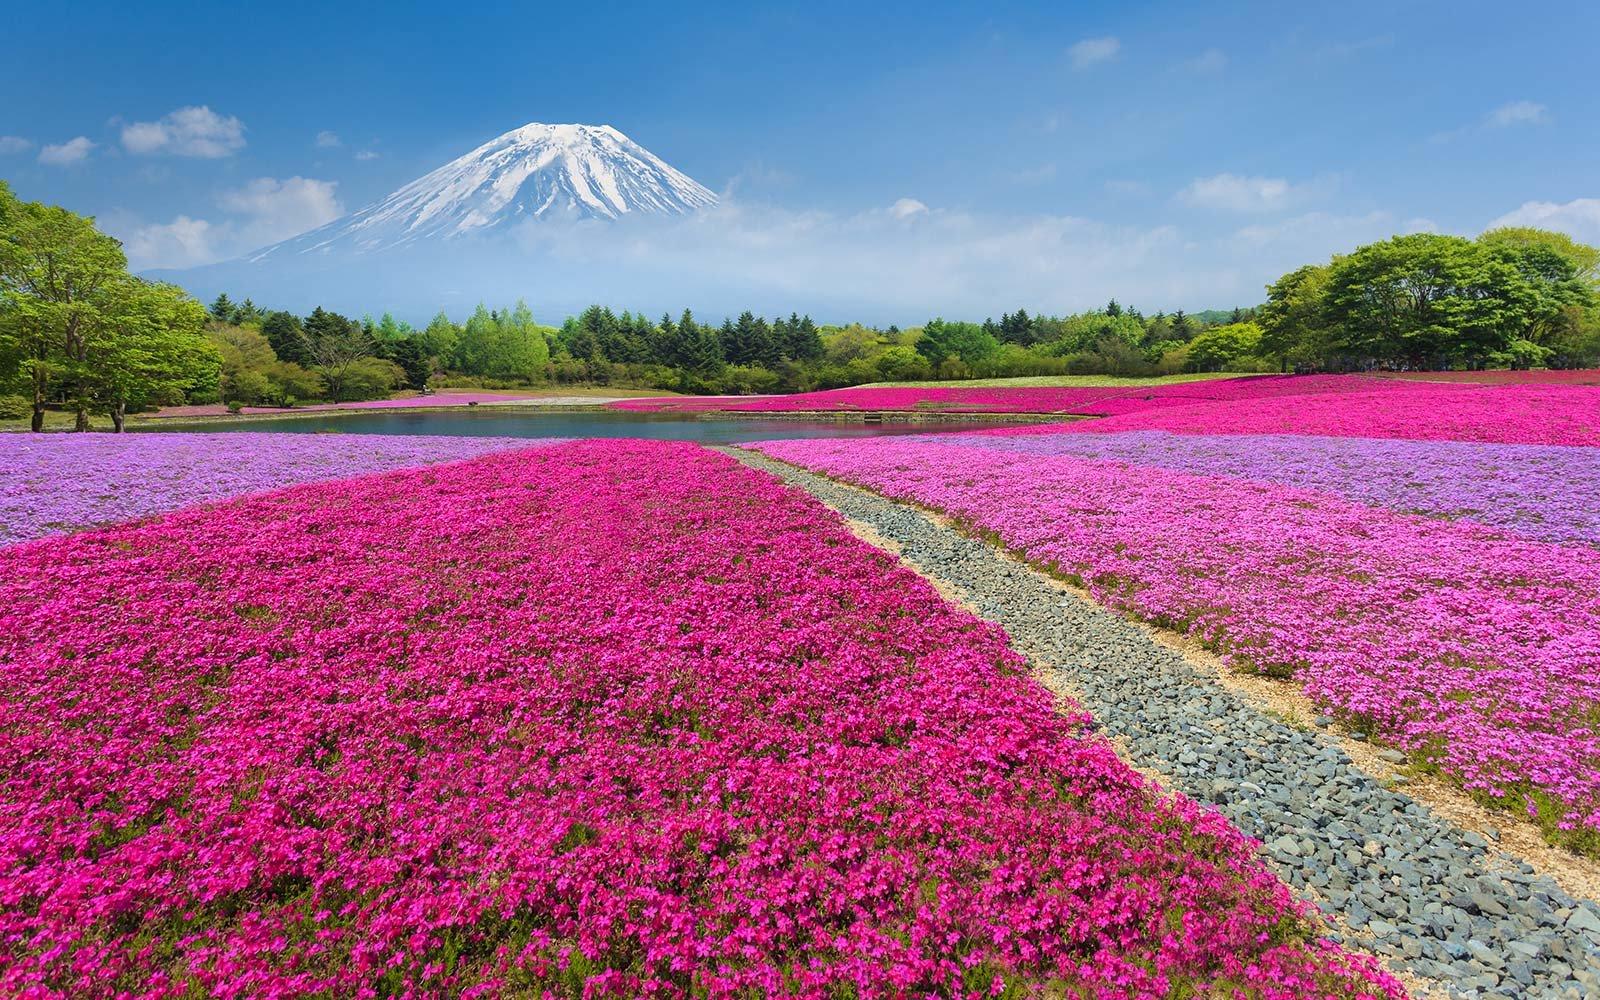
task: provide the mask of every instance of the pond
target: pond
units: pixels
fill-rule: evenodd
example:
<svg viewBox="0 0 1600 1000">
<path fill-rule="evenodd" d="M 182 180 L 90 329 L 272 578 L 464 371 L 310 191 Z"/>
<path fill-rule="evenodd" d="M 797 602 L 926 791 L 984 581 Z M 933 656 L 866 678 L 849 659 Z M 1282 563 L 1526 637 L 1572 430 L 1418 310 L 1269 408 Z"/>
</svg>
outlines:
<svg viewBox="0 0 1600 1000">
<path fill-rule="evenodd" d="M 480 407 L 392 412 L 375 410 L 289 417 L 208 422 L 204 426 L 171 424 L 172 429 L 214 431 L 274 431 L 305 433 L 337 432 L 363 434 L 599 438 L 637 438 L 687 440 L 710 444 L 786 438 L 855 437 L 948 432 L 1023 425 L 1019 422 L 989 421 L 941 421 L 864 423 L 859 421 L 780 419 L 710 418 L 671 414 L 600 410 L 541 410 L 531 407 Z M 148 423 L 139 430 L 160 430 Z"/>
</svg>

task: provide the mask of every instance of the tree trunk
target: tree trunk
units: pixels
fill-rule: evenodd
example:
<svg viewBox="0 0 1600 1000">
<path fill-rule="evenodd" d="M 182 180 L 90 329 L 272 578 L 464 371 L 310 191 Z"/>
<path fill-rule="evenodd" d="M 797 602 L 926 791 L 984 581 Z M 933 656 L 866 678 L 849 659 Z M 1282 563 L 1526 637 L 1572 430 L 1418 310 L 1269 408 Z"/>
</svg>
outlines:
<svg viewBox="0 0 1600 1000">
<path fill-rule="evenodd" d="M 76 410 L 74 432 L 86 432 L 90 430 L 89 415 L 86 407 L 80 402 Z"/>
<path fill-rule="evenodd" d="M 118 401 L 112 407 L 110 413 L 113 424 L 113 433 L 123 433 L 126 414 L 126 407 L 124 402 Z"/>
<path fill-rule="evenodd" d="M 31 432 L 36 433 L 43 432 L 45 409 L 46 381 L 39 365 L 35 364 L 33 375 L 33 410 L 31 422 Z"/>
</svg>

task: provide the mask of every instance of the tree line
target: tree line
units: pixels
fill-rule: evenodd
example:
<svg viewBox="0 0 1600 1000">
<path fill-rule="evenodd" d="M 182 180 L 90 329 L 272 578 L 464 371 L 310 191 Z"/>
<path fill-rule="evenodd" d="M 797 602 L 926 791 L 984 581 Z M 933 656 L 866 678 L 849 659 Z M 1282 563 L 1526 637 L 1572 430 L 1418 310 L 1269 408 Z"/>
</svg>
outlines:
<svg viewBox="0 0 1600 1000">
<path fill-rule="evenodd" d="M 101 413 L 120 431 L 128 412 L 182 402 L 281 406 L 387 397 L 397 390 L 584 384 L 728 394 L 803 391 L 881 382 L 1072 374 L 1148 375 L 1196 371 L 1343 370 L 1380 367 L 1587 366 L 1600 364 L 1600 251 L 1557 233 L 1525 228 L 1496 229 L 1474 240 L 1427 234 L 1398 237 L 1293 271 L 1271 284 L 1261 307 L 1199 313 L 1146 313 L 1112 300 L 1103 307 L 1057 317 L 1018 310 L 979 322 L 933 318 L 918 326 L 818 325 L 807 314 L 769 319 L 749 311 L 708 324 L 688 310 L 655 318 L 596 304 L 554 326 L 539 324 L 524 301 L 499 310 L 480 305 L 460 323 L 441 312 L 420 330 L 388 314 L 356 319 L 319 307 L 302 316 L 221 295 L 205 308 L 177 288 L 132 276 L 119 244 L 88 220 L 56 206 L 21 202 L 0 182 L 0 418 L 29 418 L 37 431 L 51 406 L 70 411 L 79 430 Z"/>
</svg>

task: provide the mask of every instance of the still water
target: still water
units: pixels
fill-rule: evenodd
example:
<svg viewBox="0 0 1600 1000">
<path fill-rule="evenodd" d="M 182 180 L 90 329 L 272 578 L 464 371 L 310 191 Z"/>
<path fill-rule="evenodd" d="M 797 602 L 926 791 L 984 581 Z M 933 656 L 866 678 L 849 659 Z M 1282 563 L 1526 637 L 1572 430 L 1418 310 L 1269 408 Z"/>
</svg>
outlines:
<svg viewBox="0 0 1600 1000">
<path fill-rule="evenodd" d="M 786 438 L 859 437 L 915 433 L 932 433 L 1012 426 L 1006 423 L 953 421 L 869 424 L 852 421 L 726 418 L 708 419 L 668 414 L 597 410 L 540 411 L 530 408 L 441 409 L 432 411 L 386 412 L 378 410 L 276 419 L 251 419 L 230 423 L 221 421 L 184 429 L 211 431 L 276 431 L 306 433 L 333 432 L 371 434 L 593 438 L 635 438 L 689 440 L 709 444 Z"/>
</svg>

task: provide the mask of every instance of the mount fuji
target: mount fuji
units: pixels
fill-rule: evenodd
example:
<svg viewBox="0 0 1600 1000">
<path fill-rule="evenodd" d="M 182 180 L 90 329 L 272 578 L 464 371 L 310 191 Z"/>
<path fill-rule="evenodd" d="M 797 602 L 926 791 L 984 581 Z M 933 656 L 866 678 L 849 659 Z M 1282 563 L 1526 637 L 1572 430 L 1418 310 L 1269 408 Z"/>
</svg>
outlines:
<svg viewBox="0 0 1600 1000">
<path fill-rule="evenodd" d="M 374 204 L 308 232 L 246 255 L 252 263 L 293 255 L 372 252 L 493 231 L 523 221 L 551 219 L 616 221 L 628 216 L 670 216 L 687 214 L 717 205 L 716 195 L 609 125 L 530 123 L 500 136 L 412 182 Z"/>
<path fill-rule="evenodd" d="M 220 292 L 302 312 L 319 305 L 356 313 L 390 310 L 412 319 L 425 319 L 441 306 L 461 312 L 481 300 L 505 304 L 524 296 L 549 312 L 576 311 L 593 301 L 682 302 L 688 262 L 674 258 L 642 264 L 629 250 L 639 239 L 700 221 L 720 204 L 716 194 L 609 125 L 531 123 L 501 135 L 361 209 L 309 231 L 227 261 L 180 271 L 151 271 L 150 276 L 176 282 L 205 302 Z M 721 278 L 712 285 L 733 304 L 735 294 Z"/>
</svg>

